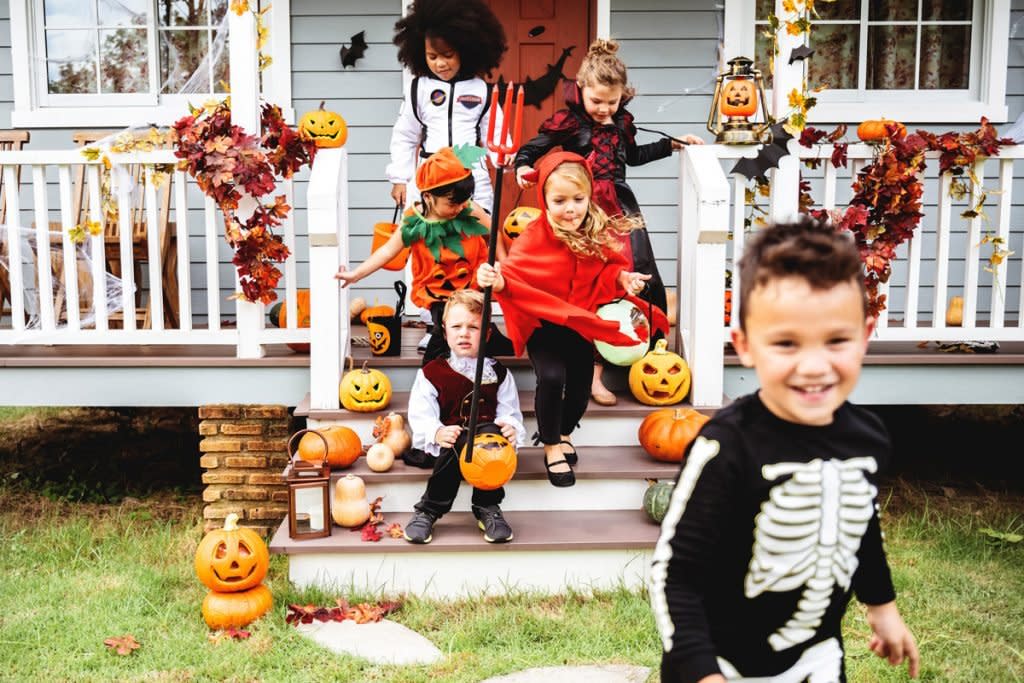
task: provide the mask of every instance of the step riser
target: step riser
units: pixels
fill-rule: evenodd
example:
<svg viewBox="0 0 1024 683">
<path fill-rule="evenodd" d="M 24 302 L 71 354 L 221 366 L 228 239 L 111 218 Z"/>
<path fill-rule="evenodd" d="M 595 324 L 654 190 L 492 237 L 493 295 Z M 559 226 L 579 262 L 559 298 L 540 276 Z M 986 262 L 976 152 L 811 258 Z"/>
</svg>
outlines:
<svg viewBox="0 0 1024 683">
<path fill-rule="evenodd" d="M 391 383 L 394 392 L 406 392 L 411 389 L 418 367 L 404 366 L 392 366 L 388 367 L 377 367 L 384 371 Z M 508 369 L 512 372 L 518 391 L 534 391 L 536 387 L 536 375 L 531 367 L 514 366 Z M 608 369 L 603 373 L 602 380 L 606 387 L 614 391 L 628 391 L 628 369 Z M 373 367 L 374 363 L 371 359 L 369 367 Z"/>
<path fill-rule="evenodd" d="M 416 553 L 360 555 L 354 554 L 298 554 L 289 556 L 289 579 L 299 589 L 315 586 L 343 593 L 356 592 L 392 597 L 404 593 L 439 599 L 455 599 L 529 591 L 552 595 L 563 594 L 569 589 L 586 594 L 596 590 L 612 590 L 622 587 L 635 590 L 647 585 L 652 552 L 632 550 L 591 550 L 521 551 L 499 549 L 484 542 L 481 535 L 481 551 L 491 548 L 493 552 L 431 552 L 428 545 Z"/>
</svg>

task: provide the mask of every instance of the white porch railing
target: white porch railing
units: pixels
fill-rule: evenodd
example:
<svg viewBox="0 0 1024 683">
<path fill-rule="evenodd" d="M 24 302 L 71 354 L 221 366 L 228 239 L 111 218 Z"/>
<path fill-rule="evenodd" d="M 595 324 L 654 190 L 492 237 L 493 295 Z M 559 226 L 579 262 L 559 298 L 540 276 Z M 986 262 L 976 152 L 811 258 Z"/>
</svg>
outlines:
<svg viewBox="0 0 1024 683">
<path fill-rule="evenodd" d="M 292 215 L 284 225 L 283 238 L 293 255 L 281 266 L 284 274 L 282 291 L 288 306 L 288 328 L 268 328 L 260 305 L 260 323 L 252 339 L 242 339 L 236 324 L 239 303 L 226 300 L 238 286 L 230 248 L 225 244 L 222 212 L 182 170 L 169 172 L 170 208 L 166 223 L 162 226 L 153 174 L 155 165 L 173 165 L 177 160 L 171 151 L 110 155 L 111 199 L 118 207 L 121 296 L 108 298 L 107 250 L 105 234 L 87 235 L 80 253 L 67 232 L 86 217 L 73 216 L 73 175 L 82 170 L 82 192 L 90 221 L 103 225 L 100 169 L 103 161 L 87 161 L 78 150 L 0 152 L 0 166 L 6 198 L 6 222 L 0 229 L 0 279 L 6 279 L 10 292 L 0 327 L 0 344 L 139 345 L 166 344 L 215 344 L 258 349 L 261 344 L 310 341 L 310 330 L 297 328 L 295 234 Z M 146 260 L 142 283 L 135 283 L 132 207 L 139 207 L 138 195 L 145 196 Z M 164 288 L 171 284 L 178 292 L 169 302 L 176 310 L 176 325 L 166 325 Z M 141 163 L 145 182 L 133 183 L 128 166 Z M 280 188 L 292 206 L 292 181 L 282 181 Z M 149 309 L 144 319 L 136 320 L 137 307 Z M 177 266 L 164 268 L 173 255 Z M 136 286 L 142 295 L 137 306 Z M 80 291 L 80 283 L 92 291 Z"/>
<path fill-rule="evenodd" d="M 962 218 L 960 214 L 977 202 L 979 187 L 971 197 L 954 201 L 949 192 L 951 177 L 938 175 L 938 153 L 928 153 L 924 177 L 924 214 L 914 237 L 898 249 L 891 279 L 880 290 L 887 295 L 888 306 L 879 320 L 874 340 L 881 342 L 1024 341 L 1021 313 L 1024 278 L 1022 231 L 1012 216 L 1014 164 L 1024 157 L 1022 146 L 1003 147 L 997 157 L 977 161 L 973 171 L 989 196 L 984 209 L 989 218 L 988 225 L 982 217 Z M 757 148 L 713 145 L 686 149 L 680 161 L 681 231 L 679 247 L 680 289 L 678 314 L 680 346 L 692 369 L 693 403 L 701 407 L 721 405 L 724 370 L 718 350 L 729 337 L 722 310 L 725 271 L 742 255 L 746 214 L 745 191 L 750 181 L 740 174 L 726 175 L 738 158 L 757 154 Z M 852 178 L 872 159 L 873 149 L 863 143 L 848 147 L 849 169 L 834 169 L 828 161 L 833 147 L 803 148 L 792 142 L 789 149 L 802 159 L 819 158 L 824 161 L 818 171 L 803 170 L 820 208 L 844 209 L 852 194 Z M 946 326 L 945 317 L 948 296 L 963 295 L 963 323 L 957 327 Z M 989 263 L 990 246 L 981 244 L 984 235 L 1003 239 L 1003 248 L 1014 252 L 993 268 Z M 739 299 L 734 296 L 732 321 L 738 323 Z M 728 245 L 718 243 L 724 230 L 732 234 Z M 733 269 L 732 288 L 739 291 L 739 273 Z M 773 192 L 797 193 L 797 188 L 773 187 Z"/>
</svg>

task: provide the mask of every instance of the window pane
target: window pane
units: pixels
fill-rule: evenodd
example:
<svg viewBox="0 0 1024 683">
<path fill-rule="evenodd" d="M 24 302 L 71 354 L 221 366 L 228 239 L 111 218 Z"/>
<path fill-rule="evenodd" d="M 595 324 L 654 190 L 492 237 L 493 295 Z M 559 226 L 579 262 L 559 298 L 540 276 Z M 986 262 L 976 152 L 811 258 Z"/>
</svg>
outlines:
<svg viewBox="0 0 1024 683">
<path fill-rule="evenodd" d="M 148 0 L 99 0 L 99 23 L 104 26 L 146 26 L 148 21 L 149 4 Z"/>
<path fill-rule="evenodd" d="M 208 39 L 206 30 L 162 30 L 159 34 L 159 43 L 161 70 L 161 93 L 179 93 L 185 89 L 186 84 L 203 61 L 208 51 Z M 211 92 L 208 74 L 205 69 L 196 75 L 197 80 L 191 82 L 188 92 Z"/>
<path fill-rule="evenodd" d="M 228 8 L 228 0 L 210 0 L 211 23 L 216 26 L 224 19 Z"/>
<path fill-rule="evenodd" d="M 925 26 L 922 30 L 921 61 L 920 68 L 920 89 L 965 89 L 969 88 L 970 32 L 968 26 Z"/>
<path fill-rule="evenodd" d="M 44 21 L 47 28 L 65 28 L 95 25 L 94 3 L 90 0 L 44 0 Z"/>
<path fill-rule="evenodd" d="M 924 0 L 922 8 L 922 20 L 971 20 L 973 11 L 972 0 Z"/>
<path fill-rule="evenodd" d="M 870 0 L 869 9 L 869 21 L 912 21 L 917 19 L 917 0 Z"/>
<path fill-rule="evenodd" d="M 118 29 L 112 31 L 106 30 L 100 31 L 101 43 L 100 67 L 101 75 L 101 93 L 132 93 L 149 92 L 147 30 Z"/>
<path fill-rule="evenodd" d="M 822 20 L 834 19 L 855 20 L 860 18 L 860 0 L 837 0 L 834 2 L 815 3 L 815 8 Z M 816 24 L 818 20 L 812 19 Z"/>
<path fill-rule="evenodd" d="M 774 0 L 756 0 L 756 10 L 755 18 L 759 20 L 766 20 L 770 15 L 774 13 L 774 7 L 775 3 Z"/>
<path fill-rule="evenodd" d="M 216 60 L 214 67 L 214 77 L 213 92 L 218 93 L 227 93 L 225 85 L 230 83 L 229 61 L 229 48 L 228 39 L 226 38 L 222 41 L 215 41 L 215 46 L 214 48 Z M 215 53 L 219 45 L 221 45 L 219 54 Z"/>
<path fill-rule="evenodd" d="M 915 53 L 915 28 L 911 26 L 872 26 L 868 28 L 867 81 L 867 89 L 914 89 Z"/>
<path fill-rule="evenodd" d="M 158 6 L 159 20 L 160 25 L 168 27 L 201 26 L 208 25 L 207 5 L 206 0 L 159 0 Z"/>
<path fill-rule="evenodd" d="M 770 74 L 771 57 L 772 51 L 772 42 L 758 31 L 755 41 L 755 48 L 754 63 L 753 67 L 761 71 L 764 81 L 764 87 L 769 90 L 772 86 L 773 80 Z"/>
<path fill-rule="evenodd" d="M 46 35 L 48 86 L 48 92 L 53 94 L 74 93 L 96 93 L 95 63 L 96 59 L 93 31 L 77 31 L 47 30 Z"/>
<path fill-rule="evenodd" d="M 826 86 L 830 89 L 856 89 L 858 85 L 859 41 L 859 28 L 854 25 L 840 25 L 818 24 L 811 33 L 811 46 L 816 52 L 808 62 L 809 84 L 813 87 Z"/>
</svg>

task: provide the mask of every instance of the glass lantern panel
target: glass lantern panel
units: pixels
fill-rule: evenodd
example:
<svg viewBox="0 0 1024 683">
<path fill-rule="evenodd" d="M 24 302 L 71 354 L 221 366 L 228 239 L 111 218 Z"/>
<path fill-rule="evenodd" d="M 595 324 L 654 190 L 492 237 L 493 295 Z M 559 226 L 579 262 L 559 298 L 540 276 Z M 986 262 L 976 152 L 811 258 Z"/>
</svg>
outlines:
<svg viewBox="0 0 1024 683">
<path fill-rule="evenodd" d="M 300 487 L 295 490 L 295 510 L 297 515 L 308 515 L 310 532 L 315 532 L 325 530 L 324 507 L 323 501 L 328 489 L 319 486 L 315 487 Z"/>
</svg>

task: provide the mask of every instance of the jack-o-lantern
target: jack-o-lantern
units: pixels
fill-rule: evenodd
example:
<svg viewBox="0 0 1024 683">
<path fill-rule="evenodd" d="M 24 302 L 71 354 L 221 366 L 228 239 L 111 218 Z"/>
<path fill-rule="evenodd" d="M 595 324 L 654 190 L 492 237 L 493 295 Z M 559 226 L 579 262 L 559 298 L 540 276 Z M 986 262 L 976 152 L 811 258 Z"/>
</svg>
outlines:
<svg viewBox="0 0 1024 683">
<path fill-rule="evenodd" d="M 344 408 L 354 412 L 372 412 L 385 409 L 389 405 L 392 394 L 392 388 L 390 380 L 382 371 L 375 369 L 367 369 L 368 361 L 364 361 L 362 368 L 358 370 L 351 370 L 344 375 L 341 381 L 339 389 L 339 398 Z"/>
<path fill-rule="evenodd" d="M 758 96 L 754 80 L 745 78 L 733 78 L 726 81 L 722 90 L 720 107 L 722 115 L 730 117 L 751 117 L 756 113 L 758 104 Z"/>
<path fill-rule="evenodd" d="M 517 464 L 517 456 L 514 446 L 495 428 L 477 434 L 474 443 L 472 457 L 467 463 L 466 456 L 466 447 L 462 448 L 459 463 L 463 478 L 474 487 L 483 490 L 493 490 L 501 487 L 511 479 L 515 472 Z"/>
<path fill-rule="evenodd" d="M 387 351 L 391 343 L 391 337 L 390 332 L 386 326 L 377 323 L 372 320 L 368 320 L 367 325 L 368 335 L 371 352 L 375 355 L 382 355 Z"/>
<path fill-rule="evenodd" d="M 347 125 L 345 119 L 336 112 L 325 110 L 323 101 L 321 101 L 319 109 L 307 113 L 303 115 L 298 128 L 300 135 L 313 140 L 317 147 L 328 148 L 335 148 L 343 146 L 347 139 Z"/>
<path fill-rule="evenodd" d="M 512 243 L 521 233 L 525 229 L 527 225 L 541 216 L 541 211 L 538 207 L 524 206 L 517 206 L 510 211 L 503 222 L 501 236 L 506 249 L 510 247 Z"/>
<path fill-rule="evenodd" d="M 678 403 L 684 399 L 690 388 L 691 376 L 687 363 L 681 356 L 667 350 L 667 340 L 659 339 L 652 350 L 631 366 L 628 379 L 630 390 L 638 401 L 647 405 L 670 405 Z"/>
<path fill-rule="evenodd" d="M 470 286 L 473 274 L 468 260 L 464 258 L 459 258 L 452 262 L 444 262 L 436 263 L 425 286 L 427 292 L 434 300 L 446 300 L 453 292 Z"/>
<path fill-rule="evenodd" d="M 308 289 L 299 289 L 296 293 L 298 323 L 297 328 L 310 328 L 310 293 Z M 269 321 L 274 327 L 283 328 L 287 327 L 287 306 L 283 301 L 273 305 L 268 314 Z M 310 353 L 310 343 L 287 343 L 288 347 L 299 353 Z"/>
<path fill-rule="evenodd" d="M 238 526 L 238 514 L 230 513 L 225 520 L 223 529 L 215 529 L 206 534 L 197 547 L 194 560 L 195 571 L 201 582 L 214 591 L 225 593 L 248 590 L 260 584 L 267 572 L 269 565 L 269 554 L 266 544 L 254 530 Z"/>
</svg>

